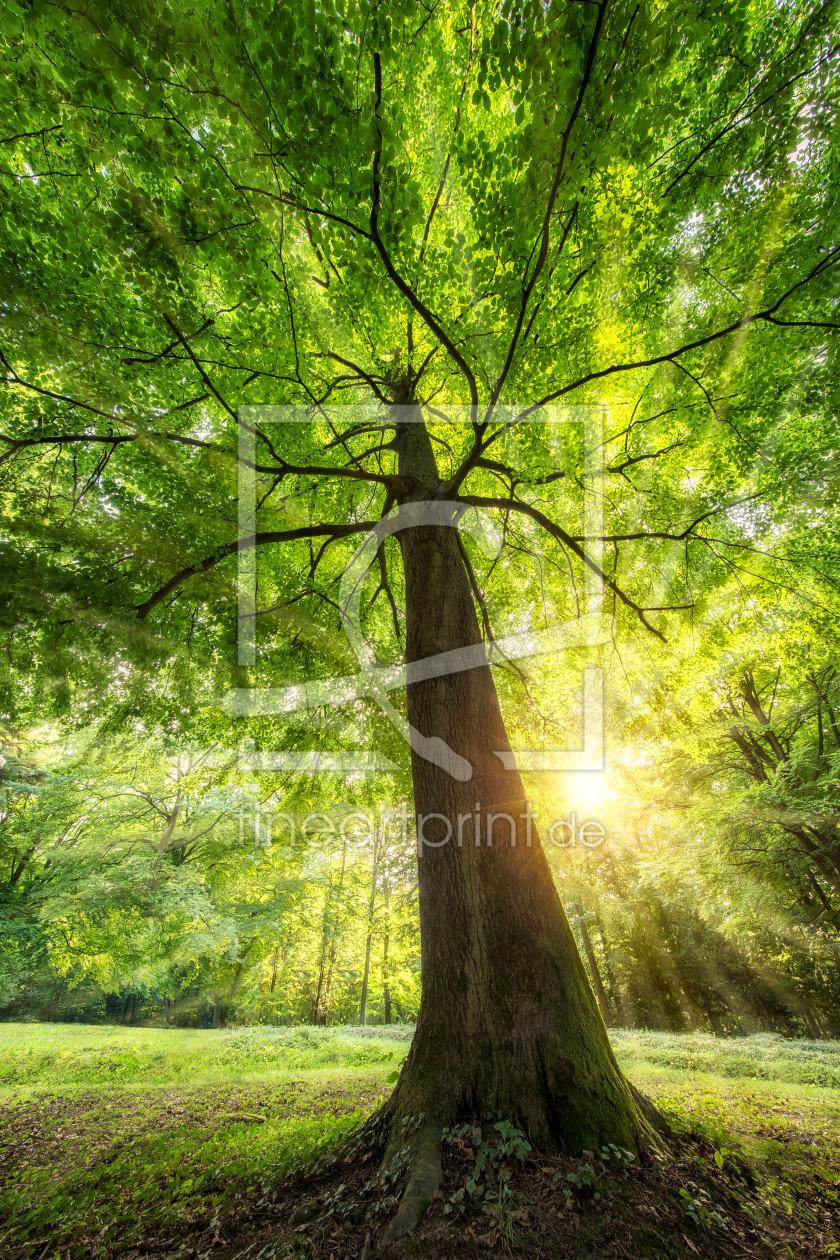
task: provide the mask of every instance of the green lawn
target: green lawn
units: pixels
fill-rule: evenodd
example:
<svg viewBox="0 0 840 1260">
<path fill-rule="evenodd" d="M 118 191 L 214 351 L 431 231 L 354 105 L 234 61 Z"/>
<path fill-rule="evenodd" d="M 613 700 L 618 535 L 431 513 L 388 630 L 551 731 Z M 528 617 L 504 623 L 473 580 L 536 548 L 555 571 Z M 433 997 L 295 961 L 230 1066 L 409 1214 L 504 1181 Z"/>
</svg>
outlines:
<svg viewBox="0 0 840 1260">
<path fill-rule="evenodd" d="M 61 1024 L 8 1024 L 0 1024 L 0 1090 L 23 1096 L 28 1089 L 40 1095 L 54 1091 L 67 1094 L 77 1090 L 138 1086 L 143 1092 L 175 1088 L 195 1088 L 285 1080 L 300 1072 L 342 1076 L 359 1069 L 391 1071 L 407 1052 L 413 1028 L 396 1027 L 373 1029 L 296 1027 L 282 1030 L 262 1027 L 224 1031 Z"/>
<path fill-rule="evenodd" d="M 610 1034 L 621 1066 L 636 1085 L 655 1100 L 675 1129 L 699 1132 L 712 1141 L 725 1160 L 752 1166 L 768 1202 L 794 1209 L 800 1192 L 824 1197 L 826 1209 L 835 1217 L 840 1183 L 840 1042 L 789 1041 L 769 1034 L 731 1040 L 703 1035 L 674 1035 L 620 1031 Z M 840 1222 L 836 1229 L 824 1220 L 827 1255 L 840 1254 Z"/>
<path fill-rule="evenodd" d="M 45 1024 L 0 1024 L 0 1254 L 26 1254 L 23 1243 L 46 1247 L 48 1226 L 96 1255 L 106 1255 L 118 1241 L 120 1250 L 149 1231 L 167 1231 L 184 1244 L 236 1205 L 239 1194 L 249 1198 L 356 1125 L 390 1089 L 388 1080 L 408 1051 L 411 1027 L 179 1030 Z M 711 1037 L 616 1032 L 612 1041 L 623 1068 L 668 1114 L 676 1128 L 697 1130 L 713 1140 L 723 1160 L 747 1160 L 755 1167 L 769 1201 L 794 1203 L 798 1188 L 821 1178 L 833 1187 L 840 1177 L 840 1043 L 789 1042 L 766 1036 L 726 1041 Z"/>
</svg>

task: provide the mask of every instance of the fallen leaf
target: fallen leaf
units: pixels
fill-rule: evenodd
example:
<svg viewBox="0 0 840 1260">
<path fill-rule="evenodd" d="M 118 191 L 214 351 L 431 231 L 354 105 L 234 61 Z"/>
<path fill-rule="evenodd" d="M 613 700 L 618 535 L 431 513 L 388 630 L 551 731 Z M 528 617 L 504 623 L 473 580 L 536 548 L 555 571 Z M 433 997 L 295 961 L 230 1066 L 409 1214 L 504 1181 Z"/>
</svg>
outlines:
<svg viewBox="0 0 840 1260">
<path fill-rule="evenodd" d="M 700 1254 L 698 1250 L 694 1244 L 687 1236 L 683 1234 L 683 1237 L 690 1249 L 696 1254 Z"/>
</svg>

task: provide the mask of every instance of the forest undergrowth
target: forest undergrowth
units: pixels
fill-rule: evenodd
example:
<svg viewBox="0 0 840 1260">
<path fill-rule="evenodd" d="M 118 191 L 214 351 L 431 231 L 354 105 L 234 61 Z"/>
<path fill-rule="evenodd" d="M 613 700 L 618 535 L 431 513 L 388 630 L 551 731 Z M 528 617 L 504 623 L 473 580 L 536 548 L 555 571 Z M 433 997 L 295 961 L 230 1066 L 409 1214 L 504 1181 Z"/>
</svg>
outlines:
<svg viewBox="0 0 840 1260">
<path fill-rule="evenodd" d="M 292 1256 L 340 1260 L 378 1255 L 377 1239 L 401 1191 L 402 1160 L 381 1177 L 375 1142 L 312 1181 L 296 1174 L 353 1132 L 387 1095 L 414 1029 L 405 1027 L 184 1030 L 67 1025 L 0 1024 L 0 1255 L 11 1260 L 134 1260 L 147 1255 L 166 1260 L 273 1260 Z M 840 1043 L 791 1041 L 769 1036 L 736 1039 L 621 1031 L 611 1034 L 622 1068 L 665 1112 L 676 1135 L 667 1156 L 638 1161 L 616 1148 L 546 1159 L 503 1117 L 484 1117 L 447 1135 L 443 1155 L 444 1181 L 418 1231 L 392 1254 L 425 1256 L 514 1255 L 541 1257 L 821 1257 L 840 1254 Z"/>
</svg>

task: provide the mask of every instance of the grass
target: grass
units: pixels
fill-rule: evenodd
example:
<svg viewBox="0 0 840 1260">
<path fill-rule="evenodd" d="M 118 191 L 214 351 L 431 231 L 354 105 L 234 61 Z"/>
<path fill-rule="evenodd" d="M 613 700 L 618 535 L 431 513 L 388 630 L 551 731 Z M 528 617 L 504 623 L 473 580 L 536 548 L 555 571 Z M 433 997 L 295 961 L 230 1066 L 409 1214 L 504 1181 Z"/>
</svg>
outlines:
<svg viewBox="0 0 840 1260">
<path fill-rule="evenodd" d="M 728 1040 L 700 1034 L 680 1035 L 613 1030 L 610 1035 L 621 1067 L 637 1086 L 654 1099 L 677 1131 L 699 1133 L 713 1143 L 725 1165 L 750 1169 L 760 1184 L 765 1203 L 794 1212 L 800 1199 L 822 1199 L 827 1209 L 823 1225 L 825 1255 L 840 1255 L 840 1227 L 834 1227 L 840 1178 L 840 1041 L 792 1041 L 768 1034 Z"/>
<path fill-rule="evenodd" d="M 0 1024 L 0 1091 L 34 1089 L 40 1094 L 54 1088 L 64 1093 L 77 1089 L 133 1085 L 152 1090 L 172 1087 L 226 1085 L 251 1078 L 286 1079 L 293 1073 L 318 1071 L 342 1075 L 349 1070 L 389 1066 L 389 1070 L 406 1055 L 413 1030 L 412 1026 L 374 1029 L 296 1027 L 276 1029 L 263 1027 L 225 1031 L 46 1024 Z"/>
<path fill-rule="evenodd" d="M 769 1080 L 795 1084 L 815 1085 L 836 1090 L 840 1089 L 840 1042 L 789 1040 L 774 1034 L 761 1034 L 739 1038 L 723 1038 L 701 1034 L 667 1034 L 644 1031 L 612 1030 L 610 1035 L 617 1058 L 628 1066 L 640 1063 L 682 1071 L 699 1072 L 730 1078 Z"/>
<path fill-rule="evenodd" d="M 245 1200 L 266 1191 L 290 1169 L 332 1145 L 361 1121 L 390 1090 L 388 1079 L 408 1051 L 413 1027 L 180 1030 L 44 1024 L 0 1024 L 0 1253 L 38 1256 L 51 1238 L 62 1237 L 71 1253 L 105 1255 L 118 1244 L 122 1251 L 148 1233 L 166 1233 L 186 1245 Z M 794 1205 L 800 1191 L 821 1181 L 832 1187 L 840 1178 L 840 1043 L 792 1042 L 769 1036 L 727 1040 L 707 1036 L 618 1031 L 610 1035 L 622 1068 L 665 1110 L 676 1128 L 697 1131 L 714 1143 L 722 1160 L 755 1168 L 769 1202 Z M 827 1225 L 826 1254 L 836 1245 Z"/>
</svg>

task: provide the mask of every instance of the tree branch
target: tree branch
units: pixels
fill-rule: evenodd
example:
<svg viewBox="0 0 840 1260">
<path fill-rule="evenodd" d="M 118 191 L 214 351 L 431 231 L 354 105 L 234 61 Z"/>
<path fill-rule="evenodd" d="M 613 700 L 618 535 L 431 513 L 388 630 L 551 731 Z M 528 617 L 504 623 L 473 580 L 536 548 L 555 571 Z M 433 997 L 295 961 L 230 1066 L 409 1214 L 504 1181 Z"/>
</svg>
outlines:
<svg viewBox="0 0 840 1260">
<path fill-rule="evenodd" d="M 331 541 L 358 533 L 368 532 L 375 527 L 376 522 L 370 521 L 338 526 L 309 526 L 283 531 L 263 531 L 222 546 L 212 555 L 199 563 L 182 569 L 141 605 L 135 606 L 138 619 L 143 620 L 148 613 L 189 578 L 209 570 L 233 554 L 251 547 L 306 538 L 327 536 Z"/>
<path fill-rule="evenodd" d="M 646 629 L 665 643 L 665 636 L 648 622 L 641 607 L 621 590 L 585 552 L 580 543 L 536 508 L 514 499 L 489 498 L 480 496 L 462 495 L 455 500 L 472 506 L 497 508 L 501 510 L 512 510 L 528 516 L 576 555 L 622 603 L 635 612 Z"/>
<path fill-rule="evenodd" d="M 596 55 L 608 3 L 604 0 L 598 7 L 598 14 L 575 104 L 562 138 L 560 151 L 540 231 L 540 249 L 530 278 L 523 289 L 519 312 L 504 365 L 492 393 L 489 407 L 484 420 L 485 425 L 489 422 L 512 365 L 531 295 L 545 264 L 548 252 L 551 218 L 564 170 L 569 141 L 582 107 L 584 98 L 591 79 Z M 564 244 L 576 212 L 576 205 L 562 238 L 561 249 Z"/>
<path fill-rule="evenodd" d="M 398 273 L 382 240 L 379 230 L 378 221 L 381 204 L 380 168 L 382 143 L 380 112 L 382 101 L 382 84 L 381 61 L 379 53 L 373 56 L 376 100 L 375 115 L 377 123 L 377 144 L 374 153 L 372 180 L 373 184 L 370 219 L 370 237 L 376 248 L 391 280 L 420 316 L 439 341 L 463 375 L 467 383 L 474 414 L 478 406 L 478 392 L 475 377 L 462 355 L 430 311 L 404 279 Z"/>
<path fill-rule="evenodd" d="M 723 328 L 668 352 L 648 359 L 615 365 L 588 374 L 544 397 L 521 412 L 513 423 L 521 420 L 555 400 L 593 381 L 602 379 L 618 373 L 656 366 L 703 347 L 732 334 L 759 323 L 778 323 L 773 316 L 786 301 L 798 291 L 840 260 L 840 246 L 834 246 L 811 270 L 806 276 L 788 289 L 773 305 L 758 313 L 746 315 Z M 502 430 L 496 430 L 483 445 L 482 450 L 486 449 Z M 840 325 L 830 325 L 839 329 Z"/>
</svg>

